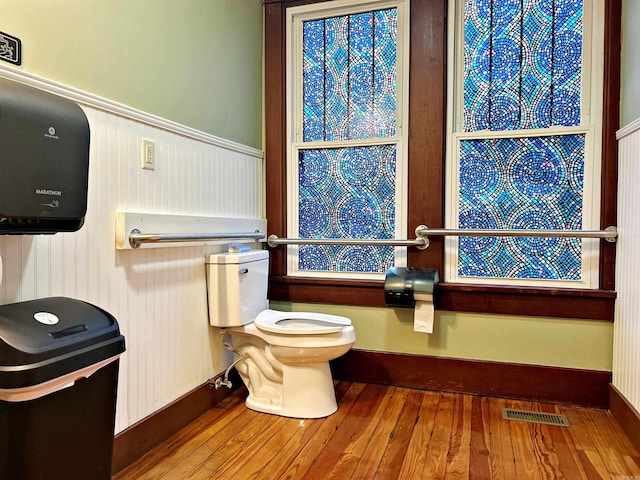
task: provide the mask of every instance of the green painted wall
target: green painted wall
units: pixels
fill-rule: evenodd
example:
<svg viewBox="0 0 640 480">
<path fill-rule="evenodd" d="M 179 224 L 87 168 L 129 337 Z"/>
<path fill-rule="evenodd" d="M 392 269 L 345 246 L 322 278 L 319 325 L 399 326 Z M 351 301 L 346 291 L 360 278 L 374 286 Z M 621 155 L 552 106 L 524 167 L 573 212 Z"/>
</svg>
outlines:
<svg viewBox="0 0 640 480">
<path fill-rule="evenodd" d="M 502 315 L 476 314 L 436 311 L 433 335 L 413 332 L 413 309 L 368 308 L 319 304 L 292 304 L 284 302 L 270 302 L 273 309 L 288 311 L 313 311 L 346 316 L 352 319 L 357 339 L 354 348 L 370 350 L 429 355 L 444 357 L 584 369 L 611 371 L 613 323 L 599 321 L 535 317 L 514 317 Z"/>
<path fill-rule="evenodd" d="M 262 150 L 262 59 L 263 17 L 261 0 L 0 0 L 0 31 L 20 38 L 23 43 L 23 65 L 18 68 L 223 138 Z"/>
</svg>

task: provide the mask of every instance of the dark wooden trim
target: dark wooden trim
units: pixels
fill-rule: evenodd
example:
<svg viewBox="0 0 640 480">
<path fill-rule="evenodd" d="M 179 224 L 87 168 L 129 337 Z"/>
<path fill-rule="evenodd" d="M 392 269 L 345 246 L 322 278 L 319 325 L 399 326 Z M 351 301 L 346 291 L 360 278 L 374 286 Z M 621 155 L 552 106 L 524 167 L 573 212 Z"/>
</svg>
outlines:
<svg viewBox="0 0 640 480">
<path fill-rule="evenodd" d="M 179 398 L 169 405 L 133 425 L 116 435 L 114 439 L 112 466 L 112 474 L 115 474 L 128 466 L 149 451 L 193 421 L 227 397 L 236 389 L 230 390 L 225 388 L 218 390 L 210 388 L 208 384 L 204 384 Z M 238 386 L 243 384 L 235 374 L 232 380 L 233 385 Z"/>
<path fill-rule="evenodd" d="M 619 129 L 620 108 L 621 28 L 621 13 L 622 9 L 621 0 L 606 0 L 605 7 L 604 78 L 602 150 L 601 193 L 601 212 L 600 217 L 601 229 L 617 224 L 617 167 L 618 145 L 615 132 Z M 601 241 L 599 262 L 600 282 L 600 289 L 612 290 L 615 288 L 615 243 Z"/>
<path fill-rule="evenodd" d="M 266 215 L 268 222 L 270 234 L 275 234 L 281 237 L 286 237 L 286 111 L 285 93 L 286 89 L 285 74 L 286 67 L 285 56 L 285 9 L 281 3 L 265 4 L 265 134 L 266 206 Z M 283 275 L 286 271 L 286 248 L 271 249 L 270 256 L 270 276 Z"/>
<path fill-rule="evenodd" d="M 334 379 L 436 390 L 566 404 L 605 409 L 609 406 L 609 384 L 611 380 L 611 372 L 485 361 L 456 359 L 419 355 L 357 350 L 352 350 L 343 356 L 331 362 Z"/>
<path fill-rule="evenodd" d="M 411 0 L 410 38 L 409 99 L 408 164 L 408 227 L 406 238 L 415 238 L 415 227 L 422 224 L 435 228 L 444 227 L 444 198 L 446 127 L 446 76 L 447 2 L 443 0 Z M 433 236 L 430 240 L 430 247 L 423 251 L 412 248 L 408 249 L 408 263 L 413 266 L 434 268 L 443 273 L 444 259 L 444 237 Z"/>
<path fill-rule="evenodd" d="M 289 277 L 270 277 L 269 298 L 273 300 L 279 300 L 295 302 L 324 303 L 329 303 L 341 305 L 374 306 L 385 307 L 383 282 L 376 281 L 335 280 L 330 282 L 320 279 Z"/>
<path fill-rule="evenodd" d="M 519 315 L 599 320 L 613 322 L 616 292 L 598 290 L 537 288 L 531 287 L 509 287 L 486 285 L 470 285 L 443 283 L 438 286 L 436 297 L 436 306 L 437 310 Z M 271 277 L 269 299 L 305 303 L 328 303 L 342 305 L 385 307 L 384 294 L 384 283 L 380 281 L 335 280 L 331 282 L 319 279 L 292 277 Z"/>
<path fill-rule="evenodd" d="M 609 391 L 609 409 L 616 420 L 630 440 L 635 449 L 640 452 L 640 414 L 621 393 L 616 387 L 610 384 Z"/>
<path fill-rule="evenodd" d="M 484 285 L 444 284 L 438 285 L 437 296 L 437 308 L 442 310 L 517 315 L 539 316 L 563 318 L 590 319 L 613 322 L 616 293 L 611 291 L 578 289 L 559 289 L 532 287 L 511 287 Z"/>
</svg>

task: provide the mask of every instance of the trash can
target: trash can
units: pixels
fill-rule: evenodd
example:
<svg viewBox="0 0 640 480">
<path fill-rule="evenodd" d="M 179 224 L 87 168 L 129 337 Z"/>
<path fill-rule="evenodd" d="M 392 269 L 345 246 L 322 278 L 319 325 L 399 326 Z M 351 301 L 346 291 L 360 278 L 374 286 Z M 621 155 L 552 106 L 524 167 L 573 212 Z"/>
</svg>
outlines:
<svg viewBox="0 0 640 480">
<path fill-rule="evenodd" d="M 85 302 L 65 297 L 54 297 L 0 306 L 0 480 L 110 480 L 111 472 L 119 356 L 125 349 L 124 337 L 120 333 L 116 319 L 104 310 Z"/>
</svg>

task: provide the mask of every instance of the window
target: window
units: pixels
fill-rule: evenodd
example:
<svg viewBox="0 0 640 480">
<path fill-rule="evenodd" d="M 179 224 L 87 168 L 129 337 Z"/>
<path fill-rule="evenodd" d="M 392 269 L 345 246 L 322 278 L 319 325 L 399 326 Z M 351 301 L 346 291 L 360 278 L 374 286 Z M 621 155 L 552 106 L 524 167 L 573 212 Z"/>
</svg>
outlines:
<svg viewBox="0 0 640 480">
<path fill-rule="evenodd" d="M 463 95 L 456 102 L 457 118 L 448 108 L 452 101 L 447 83 L 455 81 L 447 72 L 447 45 L 459 40 L 462 30 L 447 33 L 447 8 L 460 7 L 444 0 L 411 0 L 409 20 L 410 46 L 407 108 L 404 138 L 407 155 L 403 194 L 407 195 L 407 221 L 400 238 L 413 238 L 415 226 L 422 224 L 435 228 L 444 227 L 453 218 L 458 222 L 458 213 L 450 207 L 458 205 L 458 183 L 450 180 L 445 149 L 452 152 L 453 125 L 462 125 Z M 472 151 L 495 141 L 511 143 L 510 149 L 529 141 L 536 148 L 548 148 L 548 143 L 559 142 L 558 147 L 568 151 L 601 152 L 600 179 L 594 173 L 592 181 L 600 186 L 600 195 L 592 193 L 593 201 L 600 201 L 599 228 L 616 224 L 616 148 L 615 133 L 618 124 L 619 92 L 620 0 L 604 2 L 605 39 L 602 136 L 590 131 L 586 115 L 592 115 L 593 106 L 586 108 L 582 98 L 580 106 L 581 125 L 502 131 L 468 131 L 456 126 L 457 141 L 466 141 L 466 149 Z M 529 286 L 492 284 L 485 278 L 472 277 L 471 282 L 440 282 L 437 307 L 441 310 L 553 316 L 612 320 L 615 295 L 613 291 L 615 243 L 595 242 L 597 272 L 590 281 L 596 289 L 574 288 L 572 279 L 567 281 L 570 286 L 543 286 L 535 280 Z M 300 219 L 288 203 L 287 180 L 297 185 L 298 177 L 286 179 L 290 158 L 299 159 L 298 150 L 293 157 L 287 145 L 291 129 L 287 89 L 287 30 L 292 28 L 287 19 L 290 9 L 312 4 L 321 9 L 331 2 L 311 2 L 307 0 L 265 0 L 265 46 L 266 210 L 269 232 L 282 237 L 290 236 L 292 222 Z M 284 301 L 383 306 L 384 300 L 380 280 L 369 279 L 319 278 L 305 272 L 295 275 L 289 274 L 286 249 L 280 247 L 270 250 L 270 298 Z M 407 249 L 407 265 L 437 268 L 442 274 L 451 255 L 443 237 L 431 236 L 429 249 L 422 251 Z M 593 222 L 594 211 L 582 205 L 582 228 Z M 474 179 L 472 173 L 478 173 L 470 167 L 468 181 L 482 182 L 481 174 Z M 299 141 L 300 152 L 317 148 Z M 581 136 L 576 143 L 561 141 L 575 135 Z M 389 6 L 381 1 L 367 11 Z M 594 105 L 595 92 L 591 92 L 588 99 Z M 557 131 L 557 127 L 574 130 Z M 460 64 L 458 72 L 465 72 Z"/>
<path fill-rule="evenodd" d="M 404 1 L 388 2 L 338 1 L 288 9 L 288 70 L 287 97 L 290 101 L 288 113 L 290 119 L 288 172 L 289 238 L 366 238 L 389 239 L 402 237 L 406 228 L 406 166 L 406 143 L 405 136 L 407 40 Z M 405 263 L 405 250 L 391 247 L 309 245 L 288 247 L 288 275 L 347 278 L 380 278 L 392 265 Z"/>
<path fill-rule="evenodd" d="M 460 32 L 451 43 L 452 138 L 449 145 L 450 225 L 455 228 L 504 229 L 599 229 L 599 197 L 602 79 L 601 60 L 603 3 L 597 0 L 460 0 L 452 3 L 457 24 L 452 31 Z M 447 279 L 451 281 L 474 282 L 527 285 L 538 284 L 590 288 L 598 287 L 598 241 L 563 238 L 515 237 L 462 237 L 447 239 L 448 256 Z"/>
</svg>

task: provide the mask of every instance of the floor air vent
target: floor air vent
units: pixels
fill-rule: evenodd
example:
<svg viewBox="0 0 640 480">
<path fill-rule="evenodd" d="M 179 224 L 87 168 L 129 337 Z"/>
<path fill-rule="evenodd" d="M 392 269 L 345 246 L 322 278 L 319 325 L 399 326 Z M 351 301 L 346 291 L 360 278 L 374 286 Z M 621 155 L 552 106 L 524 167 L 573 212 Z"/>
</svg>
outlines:
<svg viewBox="0 0 640 480">
<path fill-rule="evenodd" d="M 555 414 L 543 412 L 518 410 L 506 408 L 502 408 L 502 414 L 503 418 L 509 420 L 522 421 L 527 422 L 544 424 L 558 426 L 570 426 L 570 425 L 566 416 L 561 414 Z"/>
</svg>

